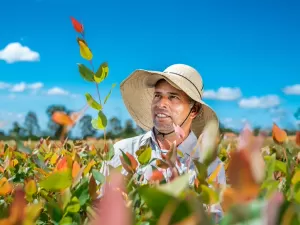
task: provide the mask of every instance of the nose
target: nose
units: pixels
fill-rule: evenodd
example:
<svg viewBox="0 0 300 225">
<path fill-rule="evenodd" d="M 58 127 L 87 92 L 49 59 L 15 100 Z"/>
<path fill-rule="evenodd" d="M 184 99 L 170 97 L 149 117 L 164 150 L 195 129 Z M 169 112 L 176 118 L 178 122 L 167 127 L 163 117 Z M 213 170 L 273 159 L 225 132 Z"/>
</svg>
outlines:
<svg viewBox="0 0 300 225">
<path fill-rule="evenodd" d="M 168 98 L 164 97 L 161 97 L 157 102 L 157 106 L 161 108 L 166 108 L 168 104 Z"/>
</svg>

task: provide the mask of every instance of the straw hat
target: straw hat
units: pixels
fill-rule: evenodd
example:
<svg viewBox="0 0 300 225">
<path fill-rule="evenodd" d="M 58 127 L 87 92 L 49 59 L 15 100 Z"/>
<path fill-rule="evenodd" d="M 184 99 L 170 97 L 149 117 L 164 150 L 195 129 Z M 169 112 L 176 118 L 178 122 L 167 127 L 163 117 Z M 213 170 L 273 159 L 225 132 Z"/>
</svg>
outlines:
<svg viewBox="0 0 300 225">
<path fill-rule="evenodd" d="M 153 124 L 151 112 L 151 104 L 154 92 L 154 86 L 159 79 L 164 79 L 176 88 L 185 92 L 192 99 L 202 104 L 201 110 L 198 116 L 193 120 L 191 129 L 198 138 L 209 120 L 214 120 L 219 121 L 213 109 L 202 100 L 203 94 L 203 81 L 201 75 L 193 68 L 184 64 L 175 64 L 166 68 L 163 72 L 157 71 L 144 70 L 140 69 L 136 70 L 126 79 L 120 85 L 122 97 L 125 105 L 128 111 L 137 125 L 147 132 L 153 128 Z"/>
</svg>

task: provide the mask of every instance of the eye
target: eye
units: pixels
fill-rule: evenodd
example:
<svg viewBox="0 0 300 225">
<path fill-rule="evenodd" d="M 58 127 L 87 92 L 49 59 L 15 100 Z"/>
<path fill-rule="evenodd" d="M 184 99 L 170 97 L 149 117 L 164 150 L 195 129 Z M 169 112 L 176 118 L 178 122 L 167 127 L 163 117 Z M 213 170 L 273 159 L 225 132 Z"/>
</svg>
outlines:
<svg viewBox="0 0 300 225">
<path fill-rule="evenodd" d="M 178 96 L 174 95 L 172 95 L 171 94 L 170 99 L 179 99 Z"/>
</svg>

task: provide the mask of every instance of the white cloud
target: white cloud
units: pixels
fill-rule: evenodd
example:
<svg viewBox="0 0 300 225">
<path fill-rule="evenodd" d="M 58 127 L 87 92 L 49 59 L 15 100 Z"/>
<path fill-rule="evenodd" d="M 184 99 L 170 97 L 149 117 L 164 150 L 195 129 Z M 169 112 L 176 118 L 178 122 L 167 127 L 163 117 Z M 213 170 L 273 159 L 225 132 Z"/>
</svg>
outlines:
<svg viewBox="0 0 300 225">
<path fill-rule="evenodd" d="M 11 85 L 5 82 L 0 82 L 0 89 L 6 89 L 10 87 Z"/>
<path fill-rule="evenodd" d="M 263 96 L 259 97 L 255 96 L 248 98 L 244 98 L 239 101 L 239 106 L 242 108 L 262 108 L 266 109 L 267 108 L 271 108 L 279 105 L 280 104 L 280 100 L 278 96 L 274 95 L 265 95 L 267 96 Z"/>
<path fill-rule="evenodd" d="M 48 90 L 47 93 L 49 95 L 69 95 L 69 92 L 66 91 L 61 88 L 57 87 L 55 87 L 53 88 Z"/>
<path fill-rule="evenodd" d="M 32 50 L 29 47 L 25 46 L 21 46 L 23 45 L 17 42 L 15 42 L 7 45 L 4 49 L 0 50 L 0 60 L 3 60 L 10 64 L 13 63 L 22 61 L 27 62 L 39 61 L 40 60 L 40 56 L 39 53 Z"/>
<path fill-rule="evenodd" d="M 283 92 L 287 95 L 300 95 L 300 84 L 296 84 L 291 86 L 286 86 L 283 90 Z"/>
<path fill-rule="evenodd" d="M 23 92 L 26 88 L 26 83 L 24 82 L 20 82 L 22 83 L 15 84 L 11 89 L 12 92 Z"/>
<path fill-rule="evenodd" d="M 219 100 L 228 101 L 235 100 L 241 97 L 242 95 L 240 88 L 234 87 L 236 88 L 224 87 L 220 87 L 217 91 L 213 90 L 210 90 L 204 91 L 204 93 L 203 97 L 209 99 Z"/>
<path fill-rule="evenodd" d="M 44 84 L 40 82 L 38 82 L 28 85 L 28 88 L 35 90 L 42 88 L 44 85 Z"/>
</svg>

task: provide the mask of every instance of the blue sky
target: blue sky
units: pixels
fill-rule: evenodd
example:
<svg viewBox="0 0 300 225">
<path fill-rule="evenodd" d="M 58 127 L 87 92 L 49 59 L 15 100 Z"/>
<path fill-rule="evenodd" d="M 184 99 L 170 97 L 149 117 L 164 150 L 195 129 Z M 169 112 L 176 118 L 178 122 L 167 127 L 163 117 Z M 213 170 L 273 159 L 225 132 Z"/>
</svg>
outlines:
<svg viewBox="0 0 300 225">
<path fill-rule="evenodd" d="M 106 115 L 117 116 L 123 120 L 130 118 L 121 99 L 119 84 L 133 71 L 138 68 L 156 70 L 161 70 L 174 63 L 188 64 L 196 68 L 203 76 L 205 88 L 205 101 L 215 109 L 221 121 L 231 127 L 240 128 L 246 120 L 253 126 L 271 127 L 273 121 L 284 127 L 295 127 L 297 122 L 292 115 L 300 105 L 300 5 L 299 1 L 229 1 L 169 0 L 135 1 L 49 0 L 12 0 L 1 2 L 2 10 L 0 16 L 1 25 L 0 46 L 0 100 L 2 104 L 0 111 L 0 126 L 4 129 L 10 128 L 10 124 L 16 117 L 22 125 L 24 117 L 30 109 L 38 114 L 41 127 L 44 128 L 48 119 L 45 112 L 49 104 L 64 104 L 69 108 L 75 110 L 82 108 L 85 103 L 84 93 L 88 92 L 95 96 L 96 90 L 94 85 L 85 81 L 80 77 L 76 63 L 88 63 L 80 57 L 75 32 L 71 24 L 70 15 L 84 23 L 87 41 L 93 52 L 95 68 L 105 61 L 109 62 L 110 72 L 108 78 L 99 86 L 102 99 L 108 92 L 113 82 L 117 84 L 105 109 Z M 93 109 L 86 112 L 95 116 Z"/>
</svg>

